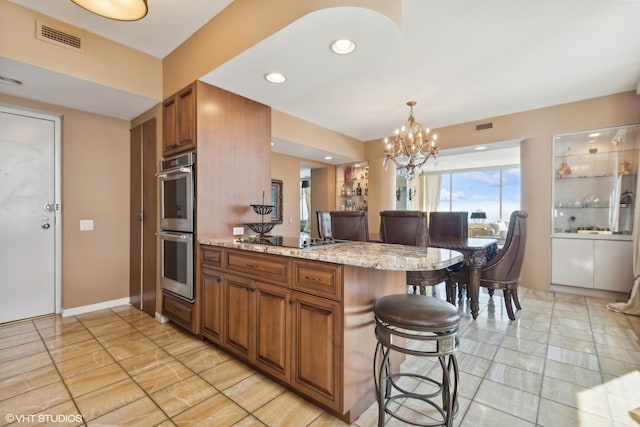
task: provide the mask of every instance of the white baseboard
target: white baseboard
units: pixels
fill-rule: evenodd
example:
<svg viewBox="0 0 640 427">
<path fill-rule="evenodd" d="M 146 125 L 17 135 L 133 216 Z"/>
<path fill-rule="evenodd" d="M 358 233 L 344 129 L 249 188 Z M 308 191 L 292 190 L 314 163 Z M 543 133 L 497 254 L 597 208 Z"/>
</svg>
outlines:
<svg viewBox="0 0 640 427">
<path fill-rule="evenodd" d="M 74 316 L 91 312 L 110 308 L 130 304 L 130 300 L 129 296 L 124 298 L 116 299 L 117 300 L 106 301 L 94 304 L 67 309 L 63 309 L 61 313 L 62 317 Z"/>
<path fill-rule="evenodd" d="M 161 323 L 166 323 L 170 321 L 171 320 L 167 317 L 157 312 L 155 314 L 155 320 L 159 321 Z"/>
</svg>

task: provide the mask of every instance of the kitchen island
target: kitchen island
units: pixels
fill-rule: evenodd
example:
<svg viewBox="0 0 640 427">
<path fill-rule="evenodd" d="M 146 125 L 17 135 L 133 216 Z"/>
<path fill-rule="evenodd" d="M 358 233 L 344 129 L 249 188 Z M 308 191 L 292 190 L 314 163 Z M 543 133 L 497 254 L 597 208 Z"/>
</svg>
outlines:
<svg viewBox="0 0 640 427">
<path fill-rule="evenodd" d="M 351 423 L 375 401 L 372 367 L 376 342 L 372 309 L 374 299 L 383 295 L 406 292 L 405 272 L 440 269 L 461 261 L 462 254 L 447 249 L 425 248 L 364 242 L 343 242 L 304 249 L 243 242 L 233 239 L 199 238 L 196 297 L 200 304 L 201 335 L 240 359 L 347 422 Z"/>
</svg>

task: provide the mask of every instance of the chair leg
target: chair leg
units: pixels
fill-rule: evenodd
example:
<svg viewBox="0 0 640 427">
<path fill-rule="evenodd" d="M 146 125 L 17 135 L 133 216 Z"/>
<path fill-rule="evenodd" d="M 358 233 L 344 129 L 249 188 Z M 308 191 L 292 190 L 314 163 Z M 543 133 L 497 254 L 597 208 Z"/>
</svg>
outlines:
<svg viewBox="0 0 640 427">
<path fill-rule="evenodd" d="M 456 305 L 455 298 L 456 284 L 457 283 L 451 280 L 446 280 L 445 282 L 446 294 L 446 298 L 447 302 L 452 303 L 450 304 Z"/>
<path fill-rule="evenodd" d="M 510 320 L 515 320 L 515 317 L 511 301 L 512 297 L 512 290 L 510 289 L 503 289 L 503 292 L 505 304 L 508 316 Z"/>
<path fill-rule="evenodd" d="M 488 289 L 489 295 L 491 297 L 493 297 L 494 293 L 494 289 L 490 289 L 492 288 Z"/>
<path fill-rule="evenodd" d="M 517 287 L 516 287 L 512 289 L 512 296 L 515 307 L 519 310 L 521 310 L 521 307 L 518 296 L 518 291 Z"/>
</svg>

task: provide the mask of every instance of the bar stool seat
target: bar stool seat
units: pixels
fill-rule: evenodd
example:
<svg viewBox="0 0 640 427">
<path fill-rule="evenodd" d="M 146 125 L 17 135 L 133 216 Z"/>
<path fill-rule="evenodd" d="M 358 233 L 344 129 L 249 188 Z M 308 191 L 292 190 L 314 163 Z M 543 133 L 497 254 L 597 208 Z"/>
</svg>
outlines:
<svg viewBox="0 0 640 427">
<path fill-rule="evenodd" d="M 422 295 L 397 294 L 380 297 L 374 301 L 375 331 L 378 342 L 374 359 L 374 378 L 377 394 L 379 413 L 378 426 L 384 425 L 386 413 L 405 423 L 422 426 L 451 426 L 458 408 L 457 400 L 459 372 L 455 354 L 458 344 L 458 336 L 460 317 L 455 306 L 442 300 Z M 391 351 L 419 357 L 437 357 L 442 373 L 441 379 L 432 379 L 433 375 L 428 376 L 410 372 L 392 372 L 391 361 Z M 410 404 L 402 404 L 409 399 L 421 401 L 428 405 L 416 418 L 409 418 L 397 409 L 417 406 Z M 411 390 L 407 389 L 407 384 L 413 384 Z"/>
</svg>

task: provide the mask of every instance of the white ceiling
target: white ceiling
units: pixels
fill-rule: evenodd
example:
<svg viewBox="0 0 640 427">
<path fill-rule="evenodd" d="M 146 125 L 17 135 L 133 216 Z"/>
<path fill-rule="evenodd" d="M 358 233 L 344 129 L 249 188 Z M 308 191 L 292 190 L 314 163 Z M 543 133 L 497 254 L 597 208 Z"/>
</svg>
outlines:
<svg viewBox="0 0 640 427">
<path fill-rule="evenodd" d="M 364 141 L 388 136 L 407 119 L 406 101 L 416 100 L 415 116 L 424 126 L 433 128 L 632 90 L 640 79 L 640 0 L 402 0 L 402 23 L 400 28 L 383 16 L 363 8 L 340 8 L 328 9 L 308 15 L 201 78 L 207 82 L 266 104 L 276 109 Z M 159 57 L 164 57 L 228 4 L 230 0 L 149 1 L 149 15 L 141 21 L 128 23 L 112 21 L 92 15 L 67 0 L 10 0 L 16 3 Z M 158 102 L 78 81 L 78 90 L 73 90 L 73 79 L 0 58 L 0 75 L 6 72 L 27 73 L 8 76 L 27 81 L 21 89 L 0 84 L 0 92 L 31 98 L 123 118 L 131 118 Z M 354 38 L 359 46 L 354 55 L 338 57 L 329 52 L 328 45 L 334 39 L 345 35 Z M 278 70 L 288 75 L 287 84 L 276 86 L 261 79 L 266 72 Z M 42 83 L 29 93 L 29 82 L 39 77 Z M 56 93 L 57 81 L 64 83 L 64 97 Z M 316 150 L 308 157 L 320 155 L 322 150 Z M 440 141 L 441 148 L 446 149 L 446 141 Z"/>
</svg>

